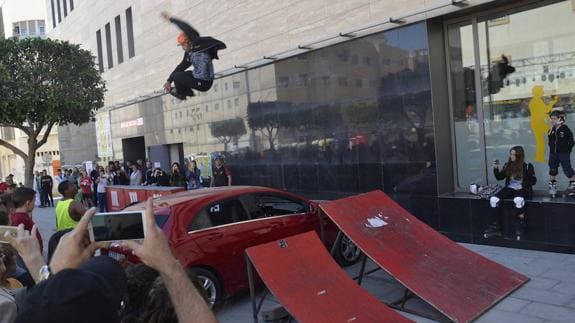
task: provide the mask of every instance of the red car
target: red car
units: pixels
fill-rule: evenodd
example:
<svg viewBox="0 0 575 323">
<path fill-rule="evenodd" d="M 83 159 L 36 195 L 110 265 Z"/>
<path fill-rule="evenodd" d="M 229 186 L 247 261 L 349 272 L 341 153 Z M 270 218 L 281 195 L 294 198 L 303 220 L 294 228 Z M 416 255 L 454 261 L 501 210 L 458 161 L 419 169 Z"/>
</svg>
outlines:
<svg viewBox="0 0 575 323">
<path fill-rule="evenodd" d="M 156 221 L 168 238 L 175 255 L 186 269 L 196 274 L 207 293 L 210 307 L 219 302 L 226 296 L 231 296 L 241 289 L 248 287 L 247 274 L 244 252 L 245 248 L 312 230 L 322 236 L 328 248 L 332 245 L 337 235 L 337 227 L 324 215 L 320 216 L 318 204 L 291 193 L 276 189 L 262 187 L 232 186 L 186 191 L 158 198 L 154 201 Z M 341 265 L 348 265 L 356 262 L 360 256 L 360 250 L 344 236 L 338 246 L 335 257 Z M 140 210 L 144 208 L 145 202 L 126 208 L 126 210 Z M 113 248 L 111 254 L 120 253 L 131 255 L 127 251 Z M 130 262 L 139 262 L 134 256 L 128 256 Z"/>
</svg>

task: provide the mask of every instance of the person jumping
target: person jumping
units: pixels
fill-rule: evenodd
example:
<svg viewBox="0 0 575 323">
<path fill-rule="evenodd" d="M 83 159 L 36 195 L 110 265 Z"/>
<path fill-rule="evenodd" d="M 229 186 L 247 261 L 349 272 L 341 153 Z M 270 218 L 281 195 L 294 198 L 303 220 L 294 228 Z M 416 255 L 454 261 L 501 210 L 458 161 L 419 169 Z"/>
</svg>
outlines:
<svg viewBox="0 0 575 323">
<path fill-rule="evenodd" d="M 198 31 L 187 23 L 170 15 L 168 12 L 162 12 L 161 17 L 172 23 L 176 24 L 182 31 L 177 38 L 177 43 L 185 51 L 183 59 L 179 65 L 172 72 L 164 85 L 164 91 L 181 100 L 186 100 L 187 97 L 194 96 L 193 89 L 204 92 L 209 90 L 213 84 L 214 76 L 213 59 L 218 59 L 218 51 L 227 48 L 224 43 L 212 37 L 201 37 Z M 185 71 L 191 66 L 193 67 L 192 71 Z M 172 82 L 176 85 L 172 89 Z"/>
</svg>

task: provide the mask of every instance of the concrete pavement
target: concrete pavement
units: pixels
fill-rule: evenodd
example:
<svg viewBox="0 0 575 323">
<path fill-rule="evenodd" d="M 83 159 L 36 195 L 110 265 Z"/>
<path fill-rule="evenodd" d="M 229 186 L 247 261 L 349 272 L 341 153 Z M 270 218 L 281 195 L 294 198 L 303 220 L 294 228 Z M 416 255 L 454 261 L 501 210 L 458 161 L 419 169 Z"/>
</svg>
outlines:
<svg viewBox="0 0 575 323">
<path fill-rule="evenodd" d="M 477 245 L 461 244 L 465 247 L 505 266 L 527 275 L 531 280 L 526 284 L 480 317 L 477 322 L 529 323 L 550 322 L 575 322 L 575 255 L 563 254 Z M 378 271 L 365 277 L 362 286 L 376 297 L 387 301 L 399 298 L 403 292 L 402 286 L 382 271 Z M 220 322 L 252 322 L 251 305 L 248 293 L 244 293 L 229 300 L 215 312 Z M 53 208 L 36 208 L 33 213 L 33 219 L 38 225 L 46 246 L 49 238 L 55 231 L 55 216 Z M 421 300 L 413 299 L 408 302 L 409 306 L 420 310 L 431 315 L 438 314 L 433 308 Z M 278 305 L 272 296 L 268 296 L 263 306 L 263 310 L 271 308 Z M 404 315 L 418 322 L 434 322 L 425 318 L 400 312 Z M 356 275 L 359 269 L 358 264 L 344 269 L 352 276 Z M 374 268 L 375 264 L 371 263 L 367 268 Z"/>
</svg>

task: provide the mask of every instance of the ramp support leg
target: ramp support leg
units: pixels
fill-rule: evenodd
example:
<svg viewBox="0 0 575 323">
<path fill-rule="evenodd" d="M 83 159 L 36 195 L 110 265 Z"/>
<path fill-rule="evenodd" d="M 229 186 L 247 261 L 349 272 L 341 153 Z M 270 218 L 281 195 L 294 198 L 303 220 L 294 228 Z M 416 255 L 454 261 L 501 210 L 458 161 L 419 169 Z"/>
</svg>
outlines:
<svg viewBox="0 0 575 323">
<path fill-rule="evenodd" d="M 360 285 L 362 284 L 362 280 L 365 272 L 365 268 L 367 259 L 367 256 L 364 252 L 362 255 L 362 260 L 359 274 L 358 279 L 358 285 Z"/>
<path fill-rule="evenodd" d="M 248 256 L 246 254 L 246 260 L 248 275 L 248 279 L 250 294 L 251 301 L 252 307 L 252 311 L 254 323 L 258 323 L 258 310 L 256 306 L 256 302 L 255 289 L 253 275 L 253 268 L 250 260 Z"/>
<path fill-rule="evenodd" d="M 340 230 L 338 233 L 333 245 L 331 249 L 330 253 L 333 257 L 335 255 L 336 249 L 339 244 L 341 241 L 343 236 L 343 232 Z"/>
</svg>

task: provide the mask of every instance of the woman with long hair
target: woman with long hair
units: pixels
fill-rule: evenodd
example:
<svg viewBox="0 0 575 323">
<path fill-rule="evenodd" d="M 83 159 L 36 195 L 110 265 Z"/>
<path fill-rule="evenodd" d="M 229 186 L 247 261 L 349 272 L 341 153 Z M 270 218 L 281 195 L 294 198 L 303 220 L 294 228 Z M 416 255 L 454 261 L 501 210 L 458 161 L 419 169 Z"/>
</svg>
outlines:
<svg viewBox="0 0 575 323">
<path fill-rule="evenodd" d="M 172 171 L 170 177 L 170 186 L 179 187 L 186 187 L 186 180 L 185 175 L 182 171 L 179 163 L 175 161 L 172 165 Z"/>
<path fill-rule="evenodd" d="M 515 214 L 517 219 L 516 226 L 516 236 L 519 241 L 526 230 L 525 200 L 531 198 L 533 193 L 532 185 L 535 185 L 537 180 L 534 173 L 534 168 L 532 164 L 524 161 L 525 152 L 522 146 L 515 146 L 510 149 L 508 161 L 501 168 L 499 160 L 495 160 L 493 166 L 494 175 L 497 180 L 501 180 L 505 179 L 505 187 L 496 194 L 490 198 L 490 204 L 492 208 L 499 208 L 501 199 L 512 199 L 516 210 Z M 498 236 L 502 236 L 502 214 L 500 210 L 496 211 L 493 223 L 485 230 L 485 237 Z"/>
<path fill-rule="evenodd" d="M 201 172 L 197 165 L 196 161 L 192 160 L 188 165 L 188 172 L 186 177 L 188 185 L 187 187 L 189 191 L 190 190 L 197 189 L 202 187 L 202 181 Z"/>
</svg>

